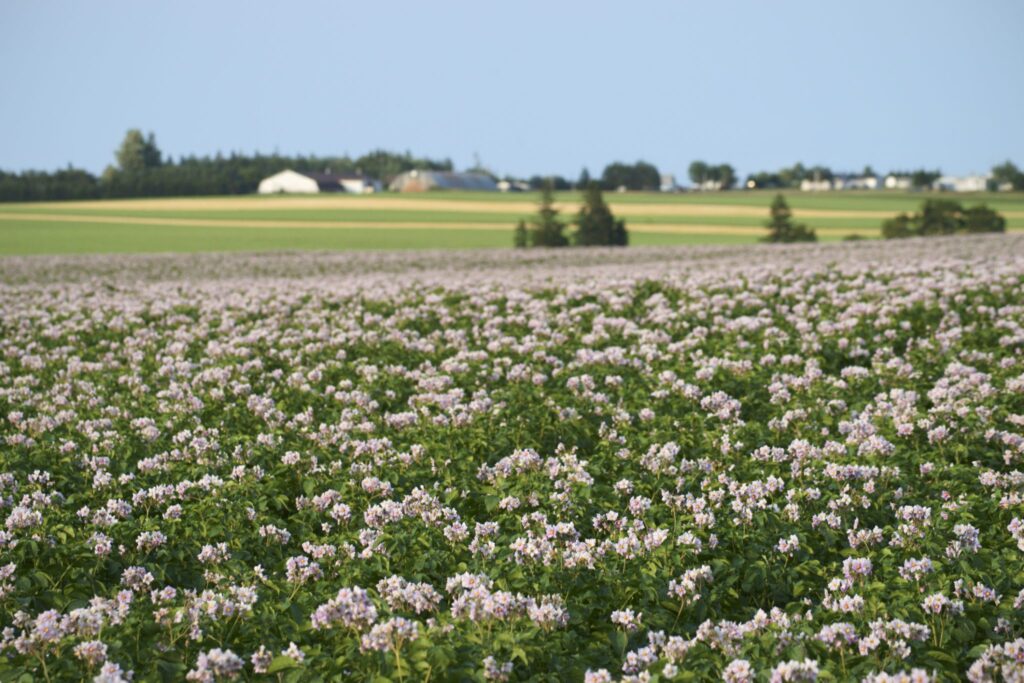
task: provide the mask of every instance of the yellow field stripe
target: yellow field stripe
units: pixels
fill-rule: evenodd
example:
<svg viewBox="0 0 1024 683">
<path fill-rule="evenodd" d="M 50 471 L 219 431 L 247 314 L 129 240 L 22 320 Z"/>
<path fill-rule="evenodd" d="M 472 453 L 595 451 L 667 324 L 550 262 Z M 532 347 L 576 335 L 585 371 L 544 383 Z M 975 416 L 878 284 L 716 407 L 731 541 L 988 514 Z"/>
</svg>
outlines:
<svg viewBox="0 0 1024 683">
<path fill-rule="evenodd" d="M 252 211 L 302 209 L 323 209 L 479 213 L 530 214 L 536 210 L 536 203 L 523 201 L 452 200 L 366 196 L 258 197 L 233 197 L 105 200 L 39 203 L 33 206 L 43 209 L 57 210 L 144 211 Z M 767 217 L 768 207 L 743 205 L 670 203 L 661 204 L 617 203 L 613 198 L 608 202 L 614 212 L 627 216 L 670 216 Z M 801 218 L 848 218 L 881 219 L 892 217 L 897 212 L 889 210 L 796 209 L 792 213 Z M 570 213 L 580 209 L 577 202 L 560 202 L 555 205 L 559 210 Z M 1024 211 L 1002 211 L 1006 218 L 1024 218 Z"/>
<path fill-rule="evenodd" d="M 171 227 L 244 228 L 266 229 L 271 228 L 353 229 L 377 228 L 388 229 L 444 229 L 467 230 L 511 230 L 515 227 L 506 222 L 496 223 L 465 223 L 414 221 L 388 221 L 384 222 L 364 221 L 318 221 L 174 218 L 166 217 L 139 217 L 87 214 L 48 214 L 0 212 L 0 221 L 10 221 L 61 222 L 160 226 Z"/>
</svg>

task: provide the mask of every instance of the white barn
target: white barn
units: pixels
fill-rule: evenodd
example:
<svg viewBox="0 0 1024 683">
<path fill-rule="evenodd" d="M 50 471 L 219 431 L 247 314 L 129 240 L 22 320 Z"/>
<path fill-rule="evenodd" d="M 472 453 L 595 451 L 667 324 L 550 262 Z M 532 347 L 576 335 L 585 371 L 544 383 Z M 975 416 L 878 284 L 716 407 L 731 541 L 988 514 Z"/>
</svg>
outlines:
<svg viewBox="0 0 1024 683">
<path fill-rule="evenodd" d="M 971 175 L 963 177 L 947 176 L 942 176 L 933 183 L 933 189 L 956 192 L 983 192 L 987 190 L 990 176 L 984 175 Z"/>
<path fill-rule="evenodd" d="M 382 189 L 381 182 L 359 174 L 342 174 L 303 172 L 287 169 L 262 180 L 258 187 L 258 194 L 272 194 L 287 193 L 310 194 L 326 192 L 344 192 L 358 194 L 377 192 Z"/>
<path fill-rule="evenodd" d="M 884 185 L 885 189 L 894 190 L 908 190 L 912 188 L 911 176 L 890 174 L 884 178 Z"/>
</svg>

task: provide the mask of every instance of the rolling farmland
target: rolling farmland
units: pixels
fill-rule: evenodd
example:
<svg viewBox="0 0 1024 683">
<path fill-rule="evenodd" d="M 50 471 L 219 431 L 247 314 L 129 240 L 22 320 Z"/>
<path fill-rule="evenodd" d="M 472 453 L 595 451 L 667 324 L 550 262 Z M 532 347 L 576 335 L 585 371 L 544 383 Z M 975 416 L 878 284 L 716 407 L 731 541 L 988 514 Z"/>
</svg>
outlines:
<svg viewBox="0 0 1024 683">
<path fill-rule="evenodd" d="M 477 248 L 510 246 L 513 224 L 535 211 L 536 194 L 489 194 L 452 192 L 413 195 L 233 197 L 171 198 L 0 204 L 0 254 L 136 252 L 158 252 L 381 249 L 402 248 Z M 615 213 L 626 217 L 633 245 L 654 245 L 756 242 L 764 233 L 763 225 L 773 193 L 765 191 L 666 195 L 642 193 L 606 195 Z M 792 192 L 786 195 L 797 219 L 811 225 L 823 241 L 836 241 L 852 235 L 868 238 L 878 237 L 881 221 L 900 211 L 915 211 L 927 193 L 854 192 L 813 194 Z M 983 202 L 1005 214 L 1010 231 L 1024 230 L 1024 194 L 955 195 L 967 205 Z M 579 203 L 575 192 L 558 196 L 564 217 L 571 218 Z"/>
</svg>

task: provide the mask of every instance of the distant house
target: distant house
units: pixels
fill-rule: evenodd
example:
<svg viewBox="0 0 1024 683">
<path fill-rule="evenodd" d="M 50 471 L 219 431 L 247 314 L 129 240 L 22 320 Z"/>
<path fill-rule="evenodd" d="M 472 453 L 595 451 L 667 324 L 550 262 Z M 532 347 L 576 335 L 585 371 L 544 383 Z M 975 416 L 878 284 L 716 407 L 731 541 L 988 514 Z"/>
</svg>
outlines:
<svg viewBox="0 0 1024 683">
<path fill-rule="evenodd" d="M 704 180 L 694 185 L 694 189 L 700 191 L 718 191 L 722 190 L 722 182 L 718 180 Z"/>
<path fill-rule="evenodd" d="M 810 178 L 802 180 L 799 187 L 803 191 L 857 190 L 873 190 L 878 188 L 878 178 L 874 176 L 868 176 L 848 174 L 836 175 L 828 179 Z"/>
<path fill-rule="evenodd" d="M 982 192 L 987 190 L 991 176 L 983 175 L 971 175 L 962 177 L 950 176 L 942 176 L 935 181 L 932 186 L 934 190 L 938 190 L 956 192 Z"/>
<path fill-rule="evenodd" d="M 878 189 L 879 181 L 877 177 L 872 175 L 842 175 L 833 177 L 833 189 L 840 190 L 873 190 Z"/>
<path fill-rule="evenodd" d="M 680 189 L 676 182 L 675 176 L 672 174 L 660 174 L 660 184 L 659 188 L 661 192 L 676 192 Z"/>
<path fill-rule="evenodd" d="M 884 188 L 890 190 L 910 190 L 913 186 L 911 177 L 908 175 L 902 175 L 888 174 L 884 180 Z"/>
<path fill-rule="evenodd" d="M 258 187 L 258 194 L 270 194 L 287 193 L 310 194 L 329 192 L 343 192 L 355 194 L 362 194 L 381 191 L 381 182 L 360 174 L 336 174 L 328 172 L 321 173 L 298 171 L 287 169 L 262 180 Z"/>
<path fill-rule="evenodd" d="M 498 191 L 498 186 L 494 179 L 489 176 L 478 173 L 453 172 L 418 170 L 412 170 L 398 175 L 389 185 L 389 190 L 401 192 L 419 192 L 440 190 Z"/>
<path fill-rule="evenodd" d="M 501 192 L 526 192 L 531 189 L 529 183 L 522 181 L 512 180 L 514 181 L 506 180 L 501 180 L 496 183 L 496 189 Z"/>
<path fill-rule="evenodd" d="M 829 179 L 814 179 L 806 178 L 800 182 L 800 190 L 805 192 L 816 191 L 828 191 L 833 189 L 833 182 Z"/>
</svg>

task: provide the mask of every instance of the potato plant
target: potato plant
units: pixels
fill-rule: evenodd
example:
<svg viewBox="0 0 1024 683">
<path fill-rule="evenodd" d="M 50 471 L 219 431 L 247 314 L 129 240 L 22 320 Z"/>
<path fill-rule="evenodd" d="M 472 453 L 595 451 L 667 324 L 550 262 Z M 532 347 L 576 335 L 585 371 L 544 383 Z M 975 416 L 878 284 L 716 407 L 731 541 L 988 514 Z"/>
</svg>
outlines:
<svg viewBox="0 0 1024 683">
<path fill-rule="evenodd" d="M 1001 237 L 822 246 L 391 255 L 315 254 L 25 258 L 4 260 L 0 275 L 0 680 L 537 681 L 1016 681 L 1024 671 L 1024 240 Z"/>
</svg>

